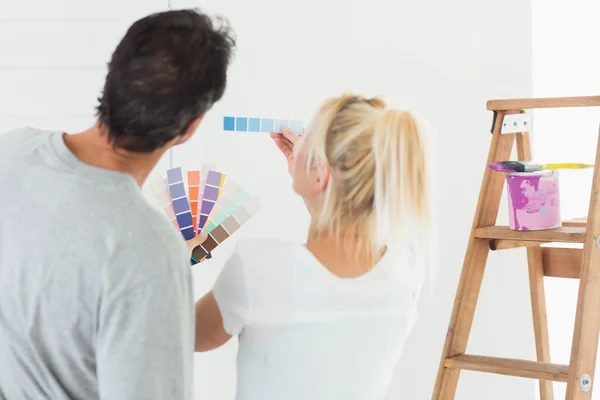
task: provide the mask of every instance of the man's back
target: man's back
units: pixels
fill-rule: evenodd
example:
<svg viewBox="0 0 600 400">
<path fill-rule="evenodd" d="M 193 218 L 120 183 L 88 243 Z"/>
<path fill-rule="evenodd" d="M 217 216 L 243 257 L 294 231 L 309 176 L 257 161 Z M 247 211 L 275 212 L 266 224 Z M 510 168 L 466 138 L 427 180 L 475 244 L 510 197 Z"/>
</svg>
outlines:
<svg viewBox="0 0 600 400">
<path fill-rule="evenodd" d="M 131 175 L 92 167 L 83 163 L 73 155 L 64 143 L 62 134 L 24 129 L 0 136 L 0 399 L 136 399 L 140 398 L 177 399 L 190 397 L 194 325 L 190 269 L 182 239 L 167 219 L 148 205 Z"/>
</svg>

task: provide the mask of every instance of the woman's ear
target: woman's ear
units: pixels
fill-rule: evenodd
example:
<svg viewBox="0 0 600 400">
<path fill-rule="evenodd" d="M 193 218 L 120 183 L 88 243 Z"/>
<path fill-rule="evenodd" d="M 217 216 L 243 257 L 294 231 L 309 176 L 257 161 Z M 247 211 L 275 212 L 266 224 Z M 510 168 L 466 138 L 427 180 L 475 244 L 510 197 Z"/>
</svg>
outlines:
<svg viewBox="0 0 600 400">
<path fill-rule="evenodd" d="M 202 114 L 191 122 L 187 127 L 183 133 L 176 138 L 173 144 L 174 146 L 182 144 L 188 141 L 193 135 L 197 129 L 200 123 L 203 119 L 205 115 L 206 114 Z"/>
<path fill-rule="evenodd" d="M 316 171 L 317 175 L 315 181 L 315 192 L 324 192 L 327 187 L 330 175 L 330 167 L 326 164 L 321 164 Z"/>
</svg>

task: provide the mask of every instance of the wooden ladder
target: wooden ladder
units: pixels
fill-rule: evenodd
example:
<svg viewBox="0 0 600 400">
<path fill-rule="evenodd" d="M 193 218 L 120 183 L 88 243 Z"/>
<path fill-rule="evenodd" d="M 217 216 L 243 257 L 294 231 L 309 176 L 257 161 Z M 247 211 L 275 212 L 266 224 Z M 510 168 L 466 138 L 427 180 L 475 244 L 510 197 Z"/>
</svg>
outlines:
<svg viewBox="0 0 600 400">
<path fill-rule="evenodd" d="M 553 400 L 552 381 L 567 382 L 567 400 L 591 400 L 600 326 L 600 139 L 597 148 L 591 195 L 587 220 L 565 223 L 562 228 L 542 231 L 512 231 L 507 227 L 495 225 L 500 202 L 505 183 L 505 175 L 486 168 L 451 317 L 432 398 L 436 400 L 454 399 L 461 369 L 537 379 L 540 383 L 541 400 Z M 530 361 L 465 354 L 488 255 L 491 250 L 501 250 L 526 246 L 530 283 L 537 361 Z M 507 115 L 523 113 L 526 109 L 600 106 L 600 96 L 586 97 L 495 100 L 487 102 L 487 109 L 494 112 L 491 143 L 487 163 L 509 160 L 515 140 L 519 160 L 531 160 L 529 132 L 502 134 L 503 123 Z M 569 365 L 554 364 L 550 362 L 549 342 L 543 276 L 549 276 L 580 279 L 575 324 Z M 583 243 L 583 248 L 560 248 L 539 246 L 550 242 Z"/>
</svg>

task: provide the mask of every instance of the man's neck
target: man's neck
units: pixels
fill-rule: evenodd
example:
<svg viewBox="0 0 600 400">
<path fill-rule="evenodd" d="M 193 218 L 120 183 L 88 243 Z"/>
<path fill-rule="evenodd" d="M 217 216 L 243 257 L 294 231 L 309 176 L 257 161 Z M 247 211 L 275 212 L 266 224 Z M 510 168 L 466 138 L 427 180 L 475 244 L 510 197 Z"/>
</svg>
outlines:
<svg viewBox="0 0 600 400">
<path fill-rule="evenodd" d="M 95 167 L 129 174 L 133 176 L 141 187 L 150 173 L 167 149 L 166 147 L 151 153 L 135 153 L 116 148 L 108 142 L 108 137 L 102 134 L 99 126 L 96 125 L 91 128 L 81 133 L 70 135 L 65 135 L 64 140 L 65 144 L 78 159 L 87 164 Z"/>
</svg>

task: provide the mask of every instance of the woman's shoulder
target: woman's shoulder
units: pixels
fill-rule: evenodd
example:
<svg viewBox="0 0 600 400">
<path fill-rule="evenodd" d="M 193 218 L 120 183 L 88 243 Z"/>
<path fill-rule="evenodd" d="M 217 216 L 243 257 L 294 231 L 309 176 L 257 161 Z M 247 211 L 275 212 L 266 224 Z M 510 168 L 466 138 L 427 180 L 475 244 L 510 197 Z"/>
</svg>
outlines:
<svg viewBox="0 0 600 400">
<path fill-rule="evenodd" d="M 238 241 L 232 257 L 235 264 L 242 270 L 248 281 L 260 281 L 262 286 L 265 281 L 278 281 L 288 276 L 305 263 L 305 259 L 303 251 L 306 251 L 303 244 L 278 239 L 264 238 L 253 238 L 251 239 L 242 239 Z"/>
<path fill-rule="evenodd" d="M 242 256 L 259 256 L 262 258 L 271 256 L 276 257 L 288 255 L 302 249 L 302 245 L 294 242 L 271 238 L 245 238 L 238 241 L 236 245 L 235 253 Z"/>
</svg>

